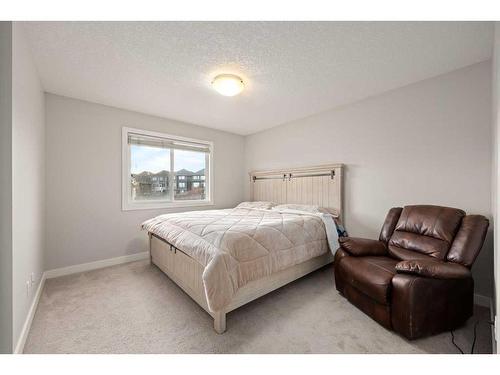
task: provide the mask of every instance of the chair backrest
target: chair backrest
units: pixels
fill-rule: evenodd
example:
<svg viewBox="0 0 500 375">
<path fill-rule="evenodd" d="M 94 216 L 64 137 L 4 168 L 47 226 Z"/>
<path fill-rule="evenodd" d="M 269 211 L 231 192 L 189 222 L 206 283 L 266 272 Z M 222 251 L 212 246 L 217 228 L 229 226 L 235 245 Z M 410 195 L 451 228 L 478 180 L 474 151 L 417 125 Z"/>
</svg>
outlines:
<svg viewBox="0 0 500 375">
<path fill-rule="evenodd" d="M 454 208 L 426 205 L 417 205 L 390 209 L 380 235 L 380 240 L 387 243 L 389 253 L 396 258 L 403 259 L 426 257 L 433 257 L 440 260 L 455 262 L 470 267 L 473 263 L 482 247 L 488 226 L 488 220 L 482 215 L 472 215 L 466 216 L 464 211 Z"/>
</svg>

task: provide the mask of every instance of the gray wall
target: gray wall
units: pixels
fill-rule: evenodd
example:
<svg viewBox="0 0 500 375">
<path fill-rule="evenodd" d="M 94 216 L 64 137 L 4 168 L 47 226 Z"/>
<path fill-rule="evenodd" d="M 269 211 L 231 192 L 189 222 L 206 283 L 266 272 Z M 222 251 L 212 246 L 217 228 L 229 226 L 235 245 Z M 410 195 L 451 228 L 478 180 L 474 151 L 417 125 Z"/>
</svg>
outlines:
<svg viewBox="0 0 500 375">
<path fill-rule="evenodd" d="M 345 216 L 348 233 L 355 236 L 377 237 L 388 209 L 394 206 L 423 203 L 460 207 L 471 213 L 479 213 L 491 217 L 491 62 L 484 62 L 395 90 L 343 107 L 280 126 L 246 137 L 246 170 L 310 165 L 337 162 L 346 163 L 345 184 Z M 477 284 L 476 293 L 492 296 L 492 233 L 473 269 Z"/>
<path fill-rule="evenodd" d="M 0 353 L 9 353 L 13 352 L 12 343 L 12 186 L 11 182 L 12 178 L 12 78 L 11 74 L 12 68 L 12 22 L 0 22 L 0 188 L 0 312 Z"/>
<path fill-rule="evenodd" d="M 225 208 L 234 206 L 242 200 L 244 182 L 244 140 L 242 136 L 179 122 L 50 94 L 46 94 L 47 156 L 47 235 L 46 270 L 147 251 L 147 235 L 139 230 L 140 223 L 149 218 L 173 210 L 145 210 L 121 211 L 121 161 L 122 149 L 121 129 L 125 126 L 214 141 L 214 198 L 215 206 L 207 208 Z M 196 209 L 191 206 L 183 211 Z"/>
<path fill-rule="evenodd" d="M 44 270 L 43 260 L 44 256 L 45 233 L 45 132 L 44 95 L 33 60 L 24 33 L 23 26 L 17 22 L 13 22 L 12 111 L 12 196 L 13 208 L 12 212 L 13 234 L 13 339 L 16 344 L 34 298 Z M 31 280 L 33 272 L 35 281 L 27 292 L 26 282 Z"/>
</svg>

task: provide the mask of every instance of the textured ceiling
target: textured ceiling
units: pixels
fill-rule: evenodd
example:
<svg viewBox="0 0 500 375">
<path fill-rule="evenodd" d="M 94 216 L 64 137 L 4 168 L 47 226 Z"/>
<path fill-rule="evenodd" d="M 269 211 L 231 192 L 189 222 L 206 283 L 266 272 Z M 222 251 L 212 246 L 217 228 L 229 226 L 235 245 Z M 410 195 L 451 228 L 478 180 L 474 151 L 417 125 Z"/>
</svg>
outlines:
<svg viewBox="0 0 500 375">
<path fill-rule="evenodd" d="M 44 89 L 49 92 L 242 134 L 249 134 L 386 91 L 491 58 L 493 24 L 482 22 L 340 22 L 23 22 Z M 237 97 L 223 97 L 210 88 L 211 79 L 218 73 L 234 73 L 243 77 L 247 88 Z"/>
</svg>

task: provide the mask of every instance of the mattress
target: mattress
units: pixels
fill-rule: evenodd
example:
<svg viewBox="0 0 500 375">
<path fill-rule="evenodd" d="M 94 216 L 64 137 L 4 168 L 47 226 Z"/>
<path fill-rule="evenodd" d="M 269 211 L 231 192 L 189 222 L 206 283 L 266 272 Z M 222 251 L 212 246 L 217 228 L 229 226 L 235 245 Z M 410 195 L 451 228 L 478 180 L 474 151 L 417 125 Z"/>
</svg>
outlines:
<svg viewBox="0 0 500 375">
<path fill-rule="evenodd" d="M 326 253 L 329 249 L 330 225 L 325 225 L 330 219 L 333 225 L 333 218 L 326 215 L 297 212 L 290 212 L 243 208 L 196 211 L 161 215 L 144 222 L 142 228 L 172 244 L 204 266 L 203 280 L 208 306 L 211 311 L 221 311 L 228 305 L 239 288 L 252 281 L 272 274 Z"/>
</svg>

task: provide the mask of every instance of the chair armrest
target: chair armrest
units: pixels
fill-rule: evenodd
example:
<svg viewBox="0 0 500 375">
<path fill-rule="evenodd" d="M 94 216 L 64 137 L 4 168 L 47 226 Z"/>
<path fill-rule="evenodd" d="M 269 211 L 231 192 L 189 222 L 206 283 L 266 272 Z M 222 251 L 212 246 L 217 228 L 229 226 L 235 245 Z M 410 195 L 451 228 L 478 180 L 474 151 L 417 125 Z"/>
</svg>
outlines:
<svg viewBox="0 0 500 375">
<path fill-rule="evenodd" d="M 398 262 L 395 268 L 398 273 L 407 273 L 435 279 L 462 279 L 471 277 L 471 271 L 466 267 L 457 263 L 448 262 L 444 262 L 436 260 L 418 259 L 414 260 L 409 260 Z"/>
<path fill-rule="evenodd" d="M 387 255 L 387 248 L 384 242 L 376 240 L 359 238 L 349 237 L 339 237 L 339 243 L 342 249 L 351 255 L 356 256 L 378 256 Z"/>
</svg>

